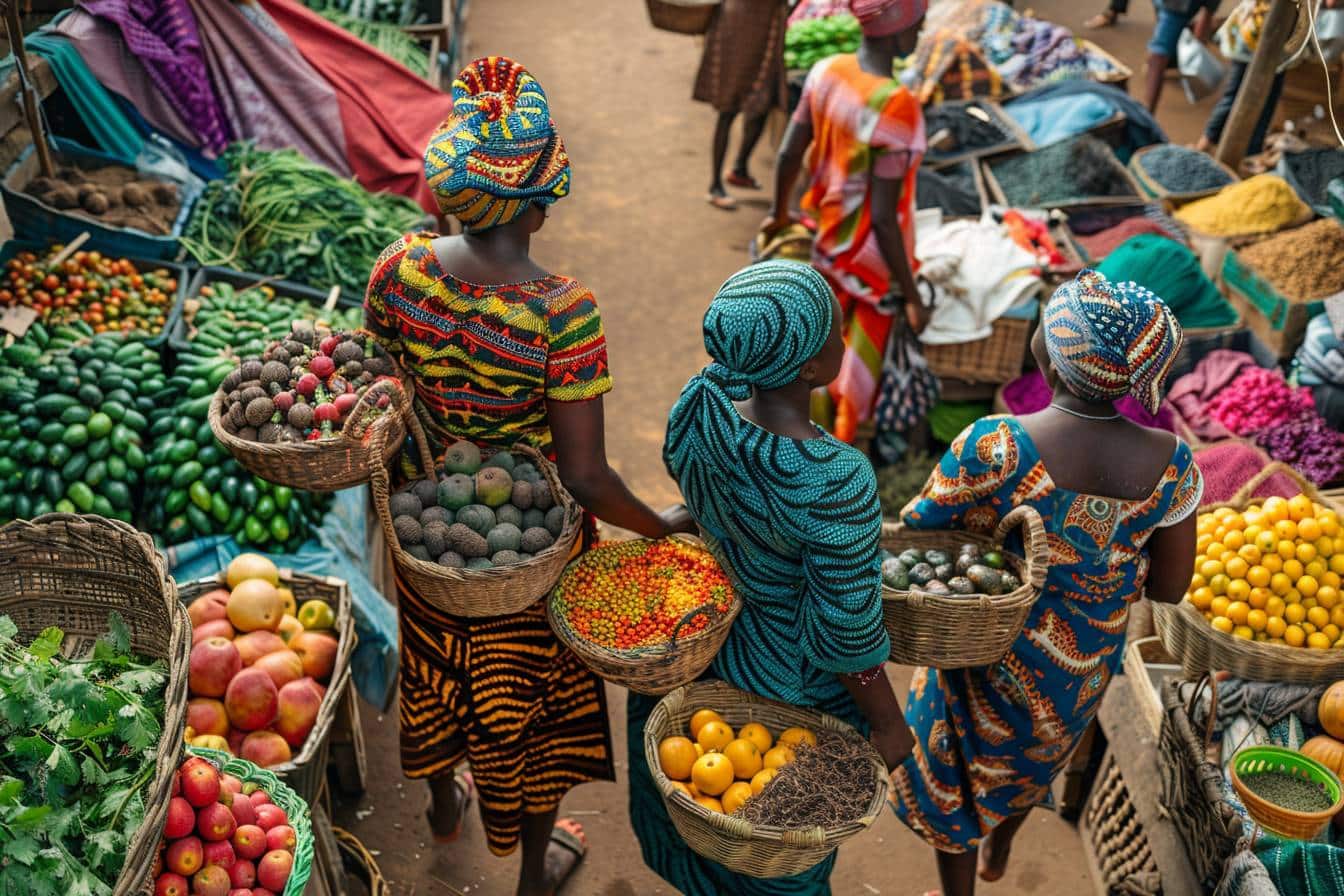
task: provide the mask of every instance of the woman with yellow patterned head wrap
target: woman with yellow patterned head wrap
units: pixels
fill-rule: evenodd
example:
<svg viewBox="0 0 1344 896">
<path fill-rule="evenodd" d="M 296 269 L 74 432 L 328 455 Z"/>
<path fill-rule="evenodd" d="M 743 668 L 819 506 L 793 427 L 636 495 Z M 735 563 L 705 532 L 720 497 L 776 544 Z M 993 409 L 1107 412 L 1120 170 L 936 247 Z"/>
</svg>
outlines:
<svg viewBox="0 0 1344 896">
<path fill-rule="evenodd" d="M 573 279 L 545 271 L 529 258 L 531 237 L 545 224 L 545 208 L 568 193 L 571 169 L 541 86 L 522 65 L 502 57 L 487 57 L 471 63 L 453 84 L 454 109 L 425 150 L 426 177 L 444 214 L 456 217 L 465 229 L 462 235 L 410 234 L 386 249 L 375 265 L 365 300 L 366 326 L 399 361 L 414 383 L 414 408 L 438 457 L 457 439 L 504 451 L 522 440 L 555 459 L 564 485 L 585 508 L 620 527 L 654 537 L 693 527 L 684 510 L 661 516 L 634 497 L 606 462 L 602 396 L 612 388 L 601 318 L 591 292 Z M 523 846 L 518 894 L 551 894 L 558 888 L 587 849 L 581 827 L 569 820 L 556 821 L 559 803 L 569 789 L 586 781 L 615 779 L 603 683 L 553 637 L 541 601 L 512 617 L 464 618 L 447 615 L 398 576 L 397 586 L 401 633 L 400 715 L 401 759 L 405 776 L 429 781 L 432 798 L 427 818 L 437 841 L 455 839 L 474 789 L 490 850 L 500 856 Z M 421 557 L 450 567 L 515 562 L 517 557 L 465 557 L 448 544 L 428 547 L 433 521 L 423 516 Z M 404 459 L 397 469 L 410 478 L 434 478 Z M 457 778 L 454 769 L 469 761 L 473 779 Z"/>
</svg>

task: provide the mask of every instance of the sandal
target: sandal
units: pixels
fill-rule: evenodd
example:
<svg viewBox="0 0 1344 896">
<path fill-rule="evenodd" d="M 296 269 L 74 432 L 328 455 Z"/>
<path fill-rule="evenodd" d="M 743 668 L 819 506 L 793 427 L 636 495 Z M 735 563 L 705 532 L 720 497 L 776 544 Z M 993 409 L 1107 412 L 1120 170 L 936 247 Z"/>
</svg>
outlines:
<svg viewBox="0 0 1344 896">
<path fill-rule="evenodd" d="M 760 191 L 762 188 L 759 182 L 753 177 L 745 172 L 732 171 L 725 176 L 725 181 L 730 185 L 741 188 Z"/>
<path fill-rule="evenodd" d="M 1098 30 L 1112 27 L 1118 22 L 1119 14 L 1114 10 L 1109 9 L 1097 14 L 1085 21 L 1084 27 L 1093 30 Z"/>
<path fill-rule="evenodd" d="M 735 211 L 737 208 L 737 202 L 733 197 L 726 195 L 721 195 L 713 193 L 709 193 L 706 197 L 708 203 L 718 209 L 728 211 Z"/>
<path fill-rule="evenodd" d="M 588 847 L 582 828 L 575 822 L 569 819 L 561 819 L 554 827 L 550 836 L 550 844 L 547 850 L 544 877 L 545 884 L 556 892 L 560 890 L 583 860 L 586 855 Z"/>
<path fill-rule="evenodd" d="M 431 836 L 434 842 L 446 844 L 455 842 L 460 836 L 467 811 L 475 794 L 474 781 L 469 772 L 459 776 L 455 776 L 453 783 L 459 793 L 459 814 L 452 833 L 444 835 L 434 833 L 433 819 L 434 807 L 432 792 L 430 802 L 425 813 L 426 819 L 430 826 Z"/>
</svg>

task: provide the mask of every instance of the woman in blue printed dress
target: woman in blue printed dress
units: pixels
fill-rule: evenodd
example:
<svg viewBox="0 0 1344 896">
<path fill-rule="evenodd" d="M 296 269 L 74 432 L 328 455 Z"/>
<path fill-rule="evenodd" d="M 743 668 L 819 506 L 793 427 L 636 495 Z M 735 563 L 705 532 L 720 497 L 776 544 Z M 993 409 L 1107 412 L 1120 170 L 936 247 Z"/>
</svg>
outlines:
<svg viewBox="0 0 1344 896">
<path fill-rule="evenodd" d="M 1150 292 L 1132 283 L 1112 283 L 1095 271 L 1085 271 L 1053 295 L 1033 342 L 1033 354 L 1055 391 L 1051 406 L 1035 415 L 982 418 L 959 435 L 903 518 L 911 527 L 991 532 L 1007 511 L 1025 503 L 1040 512 L 1048 536 L 1050 568 L 1043 593 L 1009 652 L 993 666 L 955 670 L 916 669 L 905 714 L 916 738 L 913 756 L 893 775 L 892 801 L 899 817 L 936 850 L 944 896 L 972 895 L 977 874 L 987 882 L 1003 877 L 1013 837 L 1032 807 L 1048 799 L 1052 779 L 1062 768 L 1098 709 L 1102 694 L 1121 661 L 1129 604 L 1143 596 L 1166 603 L 1181 600 L 1191 578 L 1202 480 L 1189 447 L 1166 432 L 1142 428 L 1118 415 L 1112 403 L 1128 393 L 1156 412 L 1165 375 L 1182 340 L 1179 327 L 1168 307 Z"/>
</svg>

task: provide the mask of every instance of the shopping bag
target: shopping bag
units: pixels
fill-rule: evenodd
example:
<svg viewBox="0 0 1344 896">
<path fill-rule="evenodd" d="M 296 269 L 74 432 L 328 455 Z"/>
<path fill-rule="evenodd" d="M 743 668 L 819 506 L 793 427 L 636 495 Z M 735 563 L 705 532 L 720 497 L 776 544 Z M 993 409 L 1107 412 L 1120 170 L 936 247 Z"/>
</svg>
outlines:
<svg viewBox="0 0 1344 896">
<path fill-rule="evenodd" d="M 1178 41 L 1177 60 L 1183 90 L 1189 102 L 1193 104 L 1217 91 L 1225 78 L 1226 70 L 1224 63 L 1187 28 L 1183 30 Z"/>
<path fill-rule="evenodd" d="M 939 380 L 929 368 L 922 354 L 917 337 L 899 318 L 893 329 L 884 361 L 875 414 L 875 424 L 878 432 L 906 433 L 926 417 L 940 396 Z"/>
<path fill-rule="evenodd" d="M 1321 9 L 1315 17 L 1315 30 L 1323 60 L 1327 65 L 1338 61 L 1344 54 L 1344 9 Z"/>
</svg>

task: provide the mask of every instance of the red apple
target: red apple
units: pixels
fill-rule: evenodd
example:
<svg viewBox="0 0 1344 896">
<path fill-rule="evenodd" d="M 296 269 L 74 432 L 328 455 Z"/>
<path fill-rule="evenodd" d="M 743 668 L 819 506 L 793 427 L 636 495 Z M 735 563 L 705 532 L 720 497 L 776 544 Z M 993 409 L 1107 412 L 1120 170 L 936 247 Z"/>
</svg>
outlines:
<svg viewBox="0 0 1344 896">
<path fill-rule="evenodd" d="M 216 866 L 206 866 L 192 878 L 192 890 L 193 896 L 226 896 L 231 888 L 228 872 L 223 868 Z"/>
<path fill-rule="evenodd" d="M 237 859 L 233 846 L 226 839 L 215 842 L 206 842 L 203 849 L 205 866 L 215 865 L 228 870 L 232 868 Z"/>
<path fill-rule="evenodd" d="M 222 637 L 231 641 L 235 636 L 236 631 L 228 620 L 214 620 L 204 623 L 193 630 L 192 641 L 193 645 L 212 637 Z"/>
<path fill-rule="evenodd" d="M 255 865 L 250 859 L 238 859 L 229 870 L 230 881 L 234 888 L 250 888 L 256 883 L 256 872 Z"/>
<path fill-rule="evenodd" d="M 297 847 L 296 835 L 292 827 L 286 824 L 282 824 L 272 827 L 266 831 L 266 843 L 268 852 L 279 849 L 293 852 Z"/>
<path fill-rule="evenodd" d="M 169 870 L 184 877 L 189 877 L 199 871 L 203 865 L 203 847 L 201 842 L 196 836 L 191 836 L 171 842 L 165 854 L 165 862 Z"/>
<path fill-rule="evenodd" d="M 238 827 L 255 824 L 256 817 L 255 808 L 251 801 L 238 793 L 231 803 L 230 808 Z"/>
<path fill-rule="evenodd" d="M 187 704 L 187 725 L 193 729 L 197 735 L 214 735 L 222 737 L 227 735 L 229 728 L 229 720 L 223 701 L 209 697 L 192 697 Z"/>
<path fill-rule="evenodd" d="M 189 885 L 187 879 L 182 875 L 171 872 L 167 872 L 158 876 L 155 882 L 154 896 L 189 896 Z"/>
<path fill-rule="evenodd" d="M 281 850 L 275 850 L 265 854 L 257 865 L 257 874 L 258 882 L 267 889 L 278 892 L 283 891 L 293 865 L 293 856 L 288 852 Z"/>
<path fill-rule="evenodd" d="M 240 748 L 240 756 L 264 768 L 269 768 L 284 764 L 292 759 L 292 751 L 285 739 L 274 731 L 255 731 L 247 735 Z M 254 797 L 254 805 L 258 802 Z"/>
<path fill-rule="evenodd" d="M 243 782 L 235 776 L 224 772 L 221 776 L 221 789 L 230 793 L 237 794 L 241 793 Z"/>
<path fill-rule="evenodd" d="M 322 632 L 305 631 L 291 638 L 289 648 L 299 655 L 302 662 L 304 674 L 320 681 L 328 679 L 333 671 L 338 647 L 338 641 L 329 634 Z"/>
<path fill-rule="evenodd" d="M 164 836 L 171 840 L 179 839 L 192 833 L 196 822 L 196 814 L 194 809 L 186 799 L 178 796 L 170 799 L 167 820 L 164 831 Z"/>
<path fill-rule="evenodd" d="M 229 748 L 229 752 L 233 755 L 238 757 L 241 753 L 241 746 L 248 733 L 232 728 L 226 738 Z"/>
<path fill-rule="evenodd" d="M 286 685 L 302 678 L 304 673 L 302 659 L 292 650 L 285 649 L 265 654 L 256 660 L 252 667 L 266 671 L 278 689 Z"/>
<path fill-rule="evenodd" d="M 197 815 L 197 827 L 199 835 L 206 841 L 211 842 L 225 841 L 232 837 L 236 829 L 237 825 L 231 810 L 218 802 L 200 809 Z"/>
<path fill-rule="evenodd" d="M 253 860 L 263 855 L 267 850 L 266 832 L 254 823 L 238 826 L 233 836 L 232 843 L 236 855 L 242 859 Z"/>
<path fill-rule="evenodd" d="M 183 797 L 194 807 L 198 809 L 217 802 L 219 798 L 220 788 L 219 774 L 213 765 L 198 757 L 192 757 L 181 766 Z"/>
<path fill-rule="evenodd" d="M 229 595 L 228 591 L 224 589 L 216 589 L 200 596 L 188 606 L 188 615 L 194 628 L 209 622 L 227 618 L 225 609 Z"/>
<path fill-rule="evenodd" d="M 238 650 L 231 641 L 221 637 L 211 637 L 197 643 L 191 650 L 189 661 L 189 688 L 193 696 L 210 697 L 223 696 L 231 680 L 237 675 L 243 664 Z"/>
<path fill-rule="evenodd" d="M 303 745 L 314 726 L 322 703 L 323 696 L 320 687 L 313 679 L 305 677 L 289 683 L 280 688 L 278 695 L 277 717 L 273 729 L 282 736 L 291 747 L 298 748 Z"/>
<path fill-rule="evenodd" d="M 265 790 L 253 785 L 246 785 L 254 788 L 248 792 L 249 800 L 256 806 L 272 802 L 270 795 Z"/>
<path fill-rule="evenodd" d="M 266 727 L 275 719 L 278 706 L 278 690 L 270 677 L 263 669 L 247 668 L 235 675 L 229 683 L 224 697 L 227 713 L 234 727 L 246 731 L 253 731 Z"/>
<path fill-rule="evenodd" d="M 288 819 L 284 810 L 273 804 L 264 804 L 256 807 L 258 820 L 257 825 L 268 832 L 276 826 L 288 826 Z"/>
<path fill-rule="evenodd" d="M 254 896 L 254 890 L 247 888 L 236 888 L 229 891 L 228 896 Z"/>
<path fill-rule="evenodd" d="M 272 891 L 262 887 L 254 886 L 252 889 L 252 896 L 277 896 Z"/>
<path fill-rule="evenodd" d="M 283 638 L 273 631 L 258 629 L 239 636 L 233 642 L 239 653 L 244 667 L 250 666 L 263 656 L 273 652 L 287 649 L 287 645 Z"/>
</svg>

